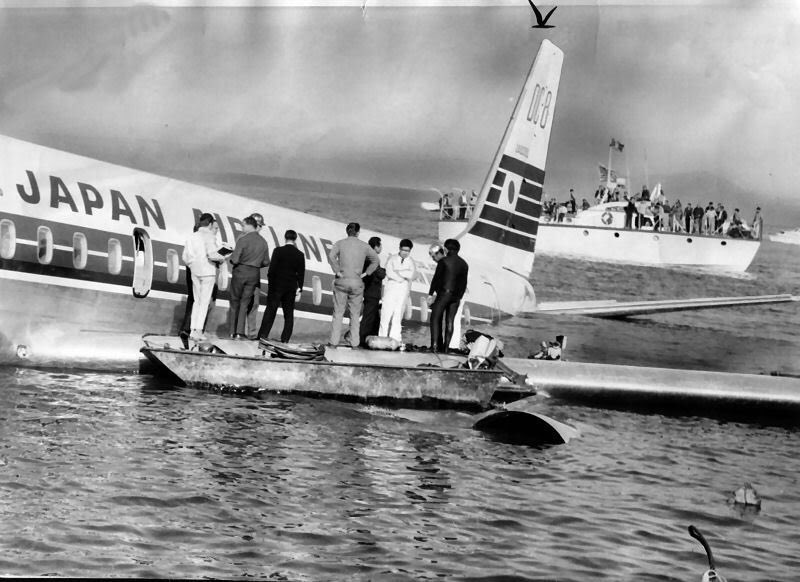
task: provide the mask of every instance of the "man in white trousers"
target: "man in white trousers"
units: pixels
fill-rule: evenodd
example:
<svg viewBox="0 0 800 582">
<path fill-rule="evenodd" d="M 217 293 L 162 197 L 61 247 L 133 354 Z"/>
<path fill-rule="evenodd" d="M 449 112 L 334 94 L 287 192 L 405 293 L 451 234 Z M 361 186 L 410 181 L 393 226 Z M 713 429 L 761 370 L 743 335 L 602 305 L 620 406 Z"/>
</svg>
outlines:
<svg viewBox="0 0 800 582">
<path fill-rule="evenodd" d="M 185 244 L 182 257 L 185 263 L 191 270 L 192 283 L 194 295 L 194 303 L 191 316 L 191 333 L 190 338 L 194 340 L 204 340 L 203 329 L 217 275 L 218 263 L 226 258 L 217 252 L 220 247 L 215 235 L 214 228 L 215 219 L 210 213 L 202 213 L 198 221 L 197 230 L 190 235 Z"/>
<path fill-rule="evenodd" d="M 386 277 L 384 283 L 384 293 L 382 302 L 379 335 L 383 337 L 390 337 L 402 343 L 401 326 L 406 303 L 410 294 L 411 282 L 416 275 L 416 266 L 410 255 L 413 244 L 408 238 L 400 241 L 398 254 L 390 256 L 386 264 Z"/>
</svg>

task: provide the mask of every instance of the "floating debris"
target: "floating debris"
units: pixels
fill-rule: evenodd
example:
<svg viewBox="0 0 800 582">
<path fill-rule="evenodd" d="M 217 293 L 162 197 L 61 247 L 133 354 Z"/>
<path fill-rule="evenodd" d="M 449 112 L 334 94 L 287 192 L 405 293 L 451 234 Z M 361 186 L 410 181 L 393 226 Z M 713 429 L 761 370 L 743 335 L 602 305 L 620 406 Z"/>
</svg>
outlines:
<svg viewBox="0 0 800 582">
<path fill-rule="evenodd" d="M 741 505 L 750 506 L 757 508 L 761 508 L 761 499 L 756 491 L 750 483 L 746 483 L 734 492 L 731 501 L 732 503 Z"/>
</svg>

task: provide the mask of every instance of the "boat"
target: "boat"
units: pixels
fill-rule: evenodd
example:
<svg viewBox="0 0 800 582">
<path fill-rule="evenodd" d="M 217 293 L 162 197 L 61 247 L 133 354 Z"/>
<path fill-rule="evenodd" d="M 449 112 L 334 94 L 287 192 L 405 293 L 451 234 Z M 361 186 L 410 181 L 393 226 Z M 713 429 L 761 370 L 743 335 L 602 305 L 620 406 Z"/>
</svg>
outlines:
<svg viewBox="0 0 800 582">
<path fill-rule="evenodd" d="M 692 267 L 733 272 L 744 272 L 751 264 L 761 244 L 760 238 L 735 237 L 722 234 L 691 234 L 654 229 L 651 223 L 636 229 L 625 228 L 625 201 L 613 201 L 595 205 L 564 216 L 563 221 L 550 220 L 543 212 L 540 216 L 535 244 L 536 252 L 545 255 L 571 257 L 608 262 L 666 267 Z M 465 212 L 439 212 L 439 236 L 441 240 L 457 236 L 472 215 L 472 207 L 468 207 Z M 654 190 L 654 194 L 660 190 L 659 184 Z M 800 245 L 800 232 L 797 240 Z"/>
<path fill-rule="evenodd" d="M 781 243 L 788 244 L 800 245 L 800 229 L 795 229 L 791 230 L 784 230 L 773 234 L 768 237 L 770 241 L 775 242 Z"/>
<path fill-rule="evenodd" d="M 141 352 L 159 368 L 167 370 L 187 386 L 257 394 L 264 392 L 293 393 L 367 402 L 382 402 L 426 408 L 444 407 L 486 409 L 503 374 L 500 370 L 472 369 L 465 368 L 466 357 L 425 352 L 399 352 L 328 347 L 313 345 L 304 346 L 269 342 L 268 346 L 252 341 L 222 340 L 185 346 L 177 339 L 172 341 L 156 336 L 144 336 Z"/>
</svg>

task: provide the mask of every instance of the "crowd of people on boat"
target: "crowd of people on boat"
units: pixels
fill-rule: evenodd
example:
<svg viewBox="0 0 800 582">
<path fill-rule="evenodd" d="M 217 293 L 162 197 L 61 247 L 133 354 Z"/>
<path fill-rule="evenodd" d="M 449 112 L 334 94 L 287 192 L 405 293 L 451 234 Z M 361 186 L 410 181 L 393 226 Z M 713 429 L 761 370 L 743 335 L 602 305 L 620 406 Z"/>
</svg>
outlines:
<svg viewBox="0 0 800 582">
<path fill-rule="evenodd" d="M 289 343 L 293 333 L 295 303 L 302 297 L 305 274 L 305 254 L 297 248 L 297 233 L 289 228 L 284 235 L 285 244 L 274 249 L 270 257 L 268 244 L 259 232 L 264 226 L 264 217 L 257 213 L 243 218 L 243 231 L 234 245 L 223 244 L 213 214 L 202 213 L 185 243 L 182 257 L 186 270 L 188 300 L 181 332 L 183 338 L 202 342 L 210 309 L 216 296 L 219 267 L 226 261 L 231 269 L 228 323 L 232 339 L 268 340 L 279 307 L 285 322 L 279 341 Z M 395 342 L 394 347 L 402 347 L 402 320 L 417 271 L 416 263 L 410 255 L 414 245 L 408 238 L 401 239 L 396 253 L 389 256 L 381 266 L 382 240 L 374 236 L 367 242 L 360 240 L 360 224 L 353 222 L 346 225 L 346 236 L 332 245 L 327 259 L 333 273 L 333 310 L 329 346 L 338 346 L 342 337 L 344 314 L 348 313 L 350 324 L 343 338 L 354 349 L 370 347 L 370 338 L 377 342 Z M 429 256 L 437 264 L 429 289 L 431 352 L 447 352 L 454 334 L 455 320 L 467 288 L 468 264 L 459 256 L 460 244 L 455 238 L 429 247 Z M 261 290 L 261 271 L 267 267 L 266 307 L 260 326 L 257 321 Z"/>
<path fill-rule="evenodd" d="M 439 202 L 440 220 L 469 220 L 472 216 L 476 204 L 478 199 L 478 195 L 474 189 L 468 197 L 466 190 L 462 190 L 441 194 Z"/>
<path fill-rule="evenodd" d="M 731 215 L 722 203 L 709 202 L 707 205 L 687 203 L 684 207 L 679 199 L 672 203 L 666 198 L 665 190 L 659 187 L 653 197 L 645 184 L 639 193 L 631 196 L 623 189 L 619 187 L 611 189 L 603 185 L 597 189 L 594 196 L 595 206 L 609 202 L 624 202 L 625 223 L 624 227 L 628 229 L 638 229 L 647 228 L 656 231 L 723 236 L 760 239 L 763 231 L 763 217 L 760 206 L 756 208 L 752 221 L 748 224 L 742 217 L 741 211 L 736 207 Z M 570 215 L 574 216 L 577 212 L 577 202 L 574 195 L 574 189 L 569 190 L 569 199 L 559 203 L 554 196 L 543 198 L 543 213 L 550 222 L 565 222 Z M 592 206 L 587 199 L 583 197 L 580 210 L 587 210 Z"/>
</svg>

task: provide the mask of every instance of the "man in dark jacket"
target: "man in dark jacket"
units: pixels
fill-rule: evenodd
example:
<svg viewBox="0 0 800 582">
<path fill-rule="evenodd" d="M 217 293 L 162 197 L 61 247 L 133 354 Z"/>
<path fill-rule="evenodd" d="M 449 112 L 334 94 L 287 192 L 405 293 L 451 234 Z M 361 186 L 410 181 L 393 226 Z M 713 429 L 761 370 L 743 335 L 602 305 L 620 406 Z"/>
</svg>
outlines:
<svg viewBox="0 0 800 582">
<path fill-rule="evenodd" d="M 438 262 L 430 288 L 428 302 L 432 303 L 430 316 L 431 348 L 432 352 L 446 352 L 453 334 L 454 320 L 461 300 L 466 290 L 468 275 L 468 264 L 458 254 L 460 250 L 460 243 L 454 239 L 447 239 L 444 244 L 448 254 Z"/>
<path fill-rule="evenodd" d="M 237 240 L 236 247 L 231 256 L 231 263 L 233 267 L 230 290 L 230 330 L 234 339 L 244 339 L 246 321 L 250 302 L 257 291 L 260 281 L 260 269 L 269 264 L 268 247 L 267 243 L 258 232 L 258 223 L 251 215 L 243 220 L 244 234 Z"/>
<path fill-rule="evenodd" d="M 380 306 L 382 286 L 382 282 L 386 275 L 385 268 L 379 267 L 371 274 L 361 278 L 364 283 L 364 297 L 360 327 L 360 343 L 362 347 L 367 347 L 366 338 L 371 335 L 378 336 L 380 319 Z M 369 246 L 379 255 L 382 249 L 382 243 L 380 237 L 371 237 L 368 242 Z M 364 268 L 365 272 L 369 266 L 369 261 L 365 259 Z"/>
<path fill-rule="evenodd" d="M 297 233 L 290 229 L 285 232 L 285 245 L 277 248 L 273 252 L 268 271 L 268 284 L 267 303 L 263 319 L 258 333 L 259 339 L 268 339 L 279 305 L 283 311 L 284 325 L 280 341 L 286 344 L 290 340 L 293 330 L 293 315 L 295 303 L 301 297 L 305 273 L 305 254 L 296 248 Z"/>
</svg>

